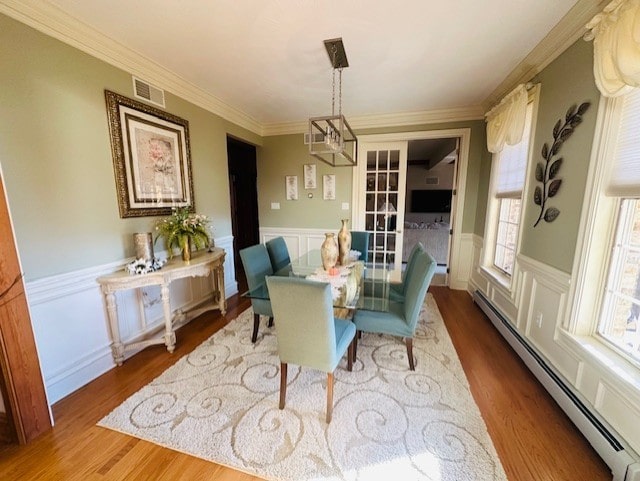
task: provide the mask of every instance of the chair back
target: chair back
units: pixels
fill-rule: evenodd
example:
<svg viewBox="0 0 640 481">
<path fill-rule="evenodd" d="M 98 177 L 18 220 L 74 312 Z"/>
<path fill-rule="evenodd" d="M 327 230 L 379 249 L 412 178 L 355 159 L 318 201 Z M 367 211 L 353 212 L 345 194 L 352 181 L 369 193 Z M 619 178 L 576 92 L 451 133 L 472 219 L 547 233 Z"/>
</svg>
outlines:
<svg viewBox="0 0 640 481">
<path fill-rule="evenodd" d="M 361 254 L 359 260 L 367 261 L 368 249 L 369 245 L 370 233 L 363 231 L 352 231 L 351 234 L 352 241 L 351 244 L 351 249 L 359 251 Z"/>
<path fill-rule="evenodd" d="M 240 255 L 247 279 L 247 283 L 250 290 L 262 284 L 265 280 L 265 277 L 273 274 L 271 263 L 266 247 L 262 244 L 258 244 L 241 250 Z"/>
<path fill-rule="evenodd" d="M 413 247 L 407 261 L 407 265 L 406 269 L 402 273 L 402 280 L 404 283 L 406 279 L 415 266 L 416 254 L 420 251 L 425 251 L 424 245 L 420 242 L 417 242 Z M 406 293 L 406 282 L 404 285 L 404 293 Z"/>
<path fill-rule="evenodd" d="M 266 242 L 266 246 L 271 263 L 273 271 L 276 272 L 289 264 L 290 264 L 290 257 L 286 243 L 283 237 L 277 237 Z"/>
<path fill-rule="evenodd" d="M 436 269 L 437 264 L 434 258 L 424 250 L 420 249 L 415 254 L 414 266 L 405 279 L 405 284 L 406 288 L 405 293 L 404 310 L 405 320 L 411 330 L 415 330 L 421 307 L 424 301 L 425 296 Z"/>
<path fill-rule="evenodd" d="M 336 352 L 336 338 L 331 289 L 329 284 L 299 278 L 271 276 L 266 278 L 274 314 L 278 351 L 281 362 L 305 366 L 333 373 L 339 359 Z"/>
</svg>

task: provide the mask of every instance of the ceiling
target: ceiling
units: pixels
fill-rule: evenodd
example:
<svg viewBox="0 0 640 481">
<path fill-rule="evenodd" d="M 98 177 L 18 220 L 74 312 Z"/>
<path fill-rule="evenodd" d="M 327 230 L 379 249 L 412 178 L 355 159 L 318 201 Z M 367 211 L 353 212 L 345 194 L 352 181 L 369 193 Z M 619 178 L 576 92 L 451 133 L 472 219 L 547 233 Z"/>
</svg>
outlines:
<svg viewBox="0 0 640 481">
<path fill-rule="evenodd" d="M 342 36 L 349 64 L 343 73 L 343 111 L 347 117 L 430 111 L 482 105 L 486 99 L 573 6 L 577 0 L 452 0 L 448 2 L 427 0 L 401 0 L 393 3 L 364 0 L 182 0 L 47 0 L 64 12 L 159 65 L 263 125 L 302 121 L 310 116 L 330 114 L 332 70 L 323 40 Z"/>
</svg>

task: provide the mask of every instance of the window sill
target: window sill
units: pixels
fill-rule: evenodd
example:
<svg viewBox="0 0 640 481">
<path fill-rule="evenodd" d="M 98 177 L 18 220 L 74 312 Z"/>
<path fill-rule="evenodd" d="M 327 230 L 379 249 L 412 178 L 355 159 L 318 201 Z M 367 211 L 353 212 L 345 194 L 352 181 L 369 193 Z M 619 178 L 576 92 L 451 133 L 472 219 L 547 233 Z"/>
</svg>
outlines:
<svg viewBox="0 0 640 481">
<path fill-rule="evenodd" d="M 560 338 L 564 344 L 575 352 L 582 359 L 600 368 L 616 380 L 620 388 L 626 390 L 635 397 L 640 397 L 640 368 L 632 362 L 595 337 L 572 334 L 564 330 L 559 329 Z"/>
<path fill-rule="evenodd" d="M 488 277 L 490 282 L 498 285 L 495 286 L 502 290 L 511 297 L 512 291 L 511 285 L 512 281 L 512 278 L 506 275 L 497 269 L 490 266 L 481 266 L 481 271 Z"/>
</svg>

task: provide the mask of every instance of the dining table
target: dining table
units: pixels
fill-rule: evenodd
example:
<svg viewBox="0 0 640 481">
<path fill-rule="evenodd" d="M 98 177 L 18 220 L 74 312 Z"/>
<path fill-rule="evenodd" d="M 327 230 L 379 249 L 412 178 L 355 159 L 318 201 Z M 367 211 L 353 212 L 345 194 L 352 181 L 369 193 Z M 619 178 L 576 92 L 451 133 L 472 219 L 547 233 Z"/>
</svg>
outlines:
<svg viewBox="0 0 640 481">
<path fill-rule="evenodd" d="M 393 283 L 401 282 L 401 271 L 392 265 L 352 260 L 343 265 L 337 265 L 328 271 L 324 269 L 319 249 L 313 249 L 293 260 L 287 265 L 271 275 L 278 276 L 298 277 L 330 284 L 332 289 L 333 304 L 337 317 L 349 317 L 354 311 L 363 309 L 374 311 L 387 312 L 391 303 L 390 296 L 390 290 Z M 242 294 L 242 296 L 253 299 L 270 300 L 266 281 Z"/>
</svg>

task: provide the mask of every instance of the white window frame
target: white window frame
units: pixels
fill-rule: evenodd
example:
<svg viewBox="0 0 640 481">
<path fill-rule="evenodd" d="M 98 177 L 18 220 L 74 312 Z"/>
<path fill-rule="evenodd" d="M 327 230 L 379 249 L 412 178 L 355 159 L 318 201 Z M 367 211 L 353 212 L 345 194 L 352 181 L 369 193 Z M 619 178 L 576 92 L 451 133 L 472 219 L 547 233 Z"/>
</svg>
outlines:
<svg viewBox="0 0 640 481">
<path fill-rule="evenodd" d="M 525 171 L 525 178 L 521 198 L 521 207 L 515 251 L 514 265 L 510 276 L 494 265 L 494 260 L 498 229 L 499 210 L 501 198 L 495 197 L 498 163 L 497 161 L 499 154 L 493 154 L 490 178 L 490 184 L 485 224 L 484 241 L 484 248 L 482 256 L 481 270 L 492 280 L 496 282 L 499 287 L 513 299 L 516 292 L 515 288 L 519 274 L 519 267 L 517 258 L 521 248 L 524 212 L 527 204 L 524 199 L 528 198 L 528 186 L 530 182 L 532 157 L 539 100 L 540 85 L 536 84 L 529 91 L 529 104 L 532 104 L 532 109 L 529 141 Z"/>
<path fill-rule="evenodd" d="M 600 319 L 616 235 L 621 198 L 605 195 L 606 184 L 615 149 L 624 99 L 601 97 L 598 110 L 598 114 L 582 212 L 574 260 L 571 288 L 569 293 L 570 309 L 567 321 L 562 327 L 589 356 L 606 365 L 611 372 L 624 373 L 623 377 L 635 385 L 640 385 L 640 364 L 597 333 Z"/>
</svg>

